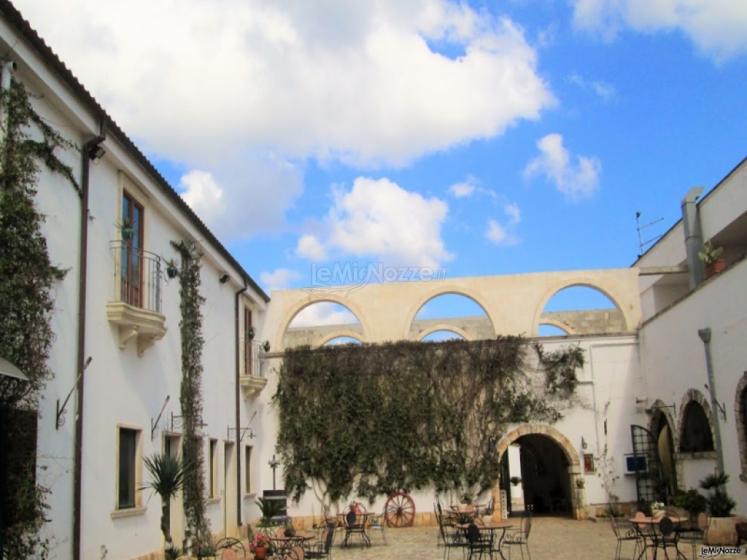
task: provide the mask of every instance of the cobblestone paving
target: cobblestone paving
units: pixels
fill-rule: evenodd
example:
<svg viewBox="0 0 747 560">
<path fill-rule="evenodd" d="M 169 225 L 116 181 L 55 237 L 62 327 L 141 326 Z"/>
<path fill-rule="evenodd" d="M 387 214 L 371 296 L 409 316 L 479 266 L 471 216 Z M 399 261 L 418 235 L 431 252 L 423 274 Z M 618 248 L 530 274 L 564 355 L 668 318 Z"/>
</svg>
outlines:
<svg viewBox="0 0 747 560">
<path fill-rule="evenodd" d="M 537 517 L 533 521 L 529 545 L 533 560 L 613 560 L 615 550 L 615 541 L 611 528 L 605 520 L 591 521 L 576 521 L 568 519 Z M 332 555 L 334 560 L 443 560 L 443 548 L 436 547 L 437 527 L 420 527 L 407 529 L 387 529 L 386 536 L 388 544 L 383 545 L 378 530 L 372 533 L 373 546 L 366 548 L 356 546 L 345 549 L 338 546 L 336 541 Z M 729 559 L 747 559 L 747 555 L 714 556 L 710 558 Z M 451 560 L 462 560 L 462 553 L 457 549 L 453 549 L 450 554 Z M 627 545 L 622 554 L 626 559 L 631 557 L 632 548 Z M 691 548 L 687 545 L 681 548 L 689 560 L 691 557 Z M 518 549 L 513 550 L 513 560 L 521 559 Z M 504 554 L 509 557 L 507 550 Z"/>
</svg>

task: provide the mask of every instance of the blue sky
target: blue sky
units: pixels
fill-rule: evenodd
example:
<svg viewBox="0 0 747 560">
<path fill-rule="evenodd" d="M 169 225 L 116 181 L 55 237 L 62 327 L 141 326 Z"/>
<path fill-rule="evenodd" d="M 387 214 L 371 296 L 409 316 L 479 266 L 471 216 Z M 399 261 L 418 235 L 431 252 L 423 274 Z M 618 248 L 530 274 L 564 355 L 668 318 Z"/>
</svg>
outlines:
<svg viewBox="0 0 747 560">
<path fill-rule="evenodd" d="M 312 267 L 360 263 L 433 268 L 451 277 L 567 269 L 629 266 L 638 253 L 634 213 L 641 210 L 643 222 L 665 219 L 646 234 L 662 233 L 679 215 L 679 201 L 691 185 L 711 187 L 747 154 L 747 2 L 740 0 L 522 0 L 458 3 L 441 0 L 362 2 L 271 2 L 228 0 L 218 3 L 160 0 L 107 3 L 79 0 L 63 3 L 17 0 L 18 8 L 253 275 L 267 290 L 313 284 Z"/>
</svg>

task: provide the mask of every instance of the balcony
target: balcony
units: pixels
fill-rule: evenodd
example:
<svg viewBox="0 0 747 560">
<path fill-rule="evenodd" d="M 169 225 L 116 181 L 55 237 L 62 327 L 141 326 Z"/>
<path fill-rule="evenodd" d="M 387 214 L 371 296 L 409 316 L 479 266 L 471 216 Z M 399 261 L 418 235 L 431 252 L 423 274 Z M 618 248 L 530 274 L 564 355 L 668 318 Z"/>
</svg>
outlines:
<svg viewBox="0 0 747 560">
<path fill-rule="evenodd" d="M 107 303 L 107 319 L 119 328 L 119 348 L 125 349 L 130 340 L 135 340 L 138 356 L 142 356 L 146 349 L 166 334 L 165 316 L 161 312 L 161 285 L 164 266 L 163 260 L 158 255 L 142 249 L 127 241 L 115 241 L 110 245 L 114 264 L 114 292 L 112 300 Z"/>
<path fill-rule="evenodd" d="M 267 379 L 264 377 L 261 366 L 262 359 L 265 352 L 260 343 L 253 340 L 249 341 L 245 341 L 244 350 L 244 372 L 240 377 L 240 384 L 246 398 L 256 395 L 261 392 L 267 384 Z"/>
</svg>

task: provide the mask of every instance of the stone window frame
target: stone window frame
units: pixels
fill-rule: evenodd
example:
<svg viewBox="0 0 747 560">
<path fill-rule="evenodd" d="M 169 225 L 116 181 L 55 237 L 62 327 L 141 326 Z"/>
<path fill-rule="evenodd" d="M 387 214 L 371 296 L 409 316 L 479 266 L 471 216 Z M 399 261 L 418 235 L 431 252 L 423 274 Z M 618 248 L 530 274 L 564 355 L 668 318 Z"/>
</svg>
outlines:
<svg viewBox="0 0 747 560">
<path fill-rule="evenodd" d="M 743 482 L 747 482 L 747 426 L 744 425 L 744 413 L 742 405 L 742 393 L 747 390 L 747 371 L 745 371 L 739 381 L 736 388 L 735 395 L 735 406 L 734 406 L 737 435 L 741 472 L 739 477 Z"/>
<path fill-rule="evenodd" d="M 714 429 L 714 417 L 709 403 L 704 394 L 700 391 L 691 387 L 685 393 L 682 399 L 678 416 L 678 443 L 677 448 L 679 458 L 684 459 L 697 459 L 710 458 L 715 459 L 717 456 L 716 439 Z M 714 447 L 714 450 L 693 452 L 683 452 L 681 449 L 682 435 L 685 425 L 685 413 L 687 405 L 694 401 L 701 406 L 707 419 Z"/>
</svg>

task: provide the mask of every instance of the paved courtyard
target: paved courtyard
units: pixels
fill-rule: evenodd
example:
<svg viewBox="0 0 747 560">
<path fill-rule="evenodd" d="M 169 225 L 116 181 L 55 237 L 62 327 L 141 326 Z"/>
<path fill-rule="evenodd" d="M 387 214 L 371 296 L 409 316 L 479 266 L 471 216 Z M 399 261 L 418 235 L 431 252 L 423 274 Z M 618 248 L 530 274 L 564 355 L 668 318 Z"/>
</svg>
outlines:
<svg viewBox="0 0 747 560">
<path fill-rule="evenodd" d="M 615 551 L 615 541 L 611 528 L 606 520 L 590 521 L 577 521 L 561 518 L 539 517 L 534 519 L 530 539 L 530 550 L 533 560 L 613 560 Z M 369 548 L 353 547 L 346 549 L 341 548 L 336 544 L 333 551 L 333 559 L 341 560 L 443 560 L 443 548 L 436 547 L 437 527 L 419 527 L 407 529 L 387 529 L 386 536 L 388 544 L 383 545 L 378 531 L 372 534 L 373 546 Z M 463 554 L 455 548 L 450 554 L 450 559 L 461 560 Z M 714 558 L 734 558 L 747 559 L 747 554 L 733 556 L 719 556 Z M 633 549 L 629 547 L 624 550 L 624 558 L 630 558 Z M 691 558 L 691 549 L 687 546 L 682 548 L 687 557 Z M 513 560 L 521 558 L 518 549 L 514 549 Z"/>
</svg>

